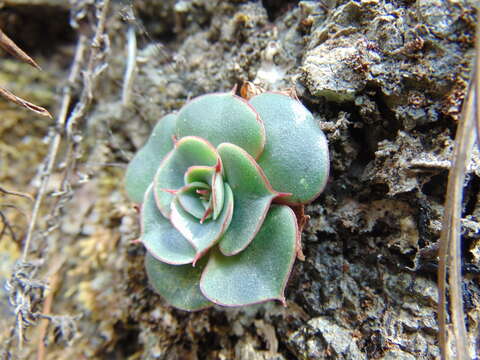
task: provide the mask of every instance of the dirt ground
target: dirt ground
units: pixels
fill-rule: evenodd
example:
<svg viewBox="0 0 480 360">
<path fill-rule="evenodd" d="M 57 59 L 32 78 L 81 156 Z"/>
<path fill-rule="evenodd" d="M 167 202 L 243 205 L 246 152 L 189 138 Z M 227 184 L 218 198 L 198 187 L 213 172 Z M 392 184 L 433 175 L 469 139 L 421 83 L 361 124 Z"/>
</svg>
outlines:
<svg viewBox="0 0 480 360">
<path fill-rule="evenodd" d="M 27 266 L 17 271 L 35 291 L 31 305 L 32 312 L 55 315 L 48 328 L 47 320 L 33 317 L 20 350 L 15 310 L 8 302 L 8 288 L 0 292 L 0 352 L 6 358 L 45 359 L 227 359 L 255 360 L 326 359 L 439 359 L 437 311 L 437 251 L 447 179 L 456 128 L 474 53 L 473 38 L 476 22 L 475 1 L 417 0 L 260 1 L 222 0 L 111 1 L 105 25 L 106 30 L 93 65 L 92 97 L 68 138 L 55 124 L 66 92 L 72 93 L 69 113 L 82 101 L 83 79 L 67 80 L 80 37 L 87 39 L 86 54 L 91 50 L 97 19 L 93 0 L 5 0 L 0 11 L 0 28 L 37 60 L 43 71 L 39 71 L 3 53 L 0 69 L 0 85 L 54 113 L 53 119 L 38 116 L 0 99 L 0 186 L 35 195 L 41 186 L 52 140 L 59 133 L 62 139 L 30 246 Z M 247 80 L 270 90 L 294 88 L 303 104 L 314 114 L 329 141 L 332 171 L 325 192 L 305 210 L 311 218 L 302 235 L 305 262 L 297 261 L 286 291 L 288 307 L 275 302 L 238 309 L 213 308 L 191 314 L 170 308 L 148 285 L 143 265 L 145 249 L 134 241 L 139 235 L 138 217 L 122 186 L 125 167 L 161 116 L 180 108 L 188 99 L 205 93 L 229 90 Z M 463 293 L 471 355 L 479 353 L 480 265 L 479 221 L 480 161 L 476 151 L 466 178 L 462 219 Z M 0 238 L 0 282 L 6 283 L 22 250 L 34 202 L 27 199 L 0 193 L 0 210 L 13 228 Z M 88 69 L 88 55 L 78 63 L 83 70 Z M 127 51 L 135 38 L 136 55 Z M 133 57 L 134 72 L 126 71 Z"/>
</svg>

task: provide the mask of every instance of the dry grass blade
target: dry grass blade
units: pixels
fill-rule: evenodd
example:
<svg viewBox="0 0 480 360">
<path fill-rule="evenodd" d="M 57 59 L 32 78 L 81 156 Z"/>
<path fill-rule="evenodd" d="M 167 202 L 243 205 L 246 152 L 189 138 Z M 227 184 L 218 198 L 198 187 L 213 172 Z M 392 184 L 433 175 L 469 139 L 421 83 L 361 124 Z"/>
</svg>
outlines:
<svg viewBox="0 0 480 360">
<path fill-rule="evenodd" d="M 36 105 L 25 100 L 15 95 L 9 91 L 4 88 L 0 87 L 0 95 L 7 99 L 8 100 L 16 104 L 26 108 L 38 114 L 52 118 L 51 114 L 44 108 Z"/>
<path fill-rule="evenodd" d="M 479 117 L 480 111 L 480 76 L 480 21 L 477 21 L 475 45 L 476 54 L 475 59 L 475 63 L 473 73 L 473 81 L 475 94 L 476 112 L 476 122 L 477 144 L 480 148 L 480 115 Z M 478 9 L 476 14 L 480 14 L 480 4 Z"/>
<path fill-rule="evenodd" d="M 31 65 L 40 70 L 41 70 L 40 66 L 29 56 L 14 43 L 1 29 L 0 31 L 0 47 L 4 49 L 5 51 L 19 59 Z"/>
<path fill-rule="evenodd" d="M 447 283 L 447 273 L 450 297 L 451 314 L 456 347 L 456 359 L 469 359 L 467 341 L 467 333 L 465 323 L 465 316 L 463 308 L 461 262 L 461 232 L 460 225 L 463 196 L 463 186 L 475 139 L 475 133 L 474 128 L 478 120 L 478 114 L 476 110 L 478 106 L 476 86 L 478 82 L 478 71 L 473 71 L 473 76 L 465 98 L 455 140 L 455 150 L 453 156 L 452 165 L 449 174 L 442 231 L 439 250 L 439 269 L 438 274 L 439 302 L 438 306 L 440 347 L 442 352 L 442 359 L 451 359 L 448 349 L 447 328 L 447 301 L 446 297 Z"/>
</svg>

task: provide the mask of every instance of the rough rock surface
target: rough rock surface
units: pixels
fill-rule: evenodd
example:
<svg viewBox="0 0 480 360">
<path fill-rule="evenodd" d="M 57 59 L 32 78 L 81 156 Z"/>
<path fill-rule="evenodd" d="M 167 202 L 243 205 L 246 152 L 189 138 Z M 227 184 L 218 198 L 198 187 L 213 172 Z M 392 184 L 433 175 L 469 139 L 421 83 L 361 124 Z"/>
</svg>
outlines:
<svg viewBox="0 0 480 360">
<path fill-rule="evenodd" d="M 130 23 L 121 18 L 126 2 L 115 2 L 109 24 L 110 46 L 109 67 L 96 91 L 95 105 L 82 127 L 84 153 L 79 165 L 90 181 L 76 184 L 54 235 L 65 243 L 60 284 L 57 288 L 53 308 L 56 313 L 82 314 L 72 345 L 49 345 L 47 358 L 69 357 L 143 359 L 438 359 L 437 332 L 436 244 L 440 233 L 447 173 L 450 166 L 454 134 L 472 60 L 475 18 L 474 1 L 452 2 L 441 0 L 391 1 L 372 0 L 327 2 L 307 1 L 214 1 L 208 0 L 174 1 L 134 1 L 135 22 Z M 301 101 L 313 112 L 329 140 L 332 168 L 330 180 L 324 193 L 306 209 L 311 218 L 302 235 L 306 260 L 297 263 L 287 289 L 288 308 L 277 304 L 258 305 L 238 310 L 215 308 L 193 314 L 170 309 L 148 286 L 143 267 L 144 248 L 132 242 L 138 235 L 137 217 L 122 188 L 123 167 L 105 164 L 126 164 L 143 142 L 158 119 L 183 105 L 191 97 L 214 91 L 225 91 L 247 80 L 269 89 L 295 88 Z M 477 279 L 480 263 L 478 192 L 480 188 L 478 158 L 475 153 L 467 178 L 463 219 L 464 295 L 473 355 L 479 318 L 480 290 Z M 130 107 L 122 107 L 120 99 L 125 68 L 125 34 L 128 26 L 135 26 L 139 50 Z M 45 154 L 44 146 L 39 148 L 40 155 L 23 162 L 3 153 L 8 168 L 26 172 L 18 190 L 36 190 L 29 167 Z M 31 139 L 20 133 L 9 133 L 8 144 L 20 151 Z M 7 186 L 16 184 L 12 172 L 1 173 L 0 181 Z M 37 123 L 43 134 L 49 124 Z"/>
</svg>

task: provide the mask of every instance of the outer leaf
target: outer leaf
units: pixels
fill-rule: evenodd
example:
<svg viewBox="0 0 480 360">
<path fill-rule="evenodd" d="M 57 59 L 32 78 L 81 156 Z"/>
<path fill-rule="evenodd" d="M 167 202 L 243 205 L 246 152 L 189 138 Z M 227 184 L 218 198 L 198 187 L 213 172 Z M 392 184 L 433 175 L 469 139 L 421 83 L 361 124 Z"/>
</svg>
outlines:
<svg viewBox="0 0 480 360">
<path fill-rule="evenodd" d="M 169 265 L 157 260 L 148 253 L 145 259 L 146 270 L 151 284 L 156 291 L 171 305 L 182 310 L 193 311 L 204 309 L 212 305 L 210 301 L 203 296 L 199 289 L 198 285 L 202 271 L 205 265 L 205 261 L 201 261 L 194 267 L 191 265 Z"/>
<path fill-rule="evenodd" d="M 246 150 L 250 154 L 256 158 L 262 153 L 265 142 L 265 130 L 261 121 L 258 115 L 252 107 L 243 99 L 231 93 L 217 93 L 202 96 L 195 98 L 183 107 L 178 114 L 177 127 L 177 135 L 179 138 L 190 135 L 198 136 L 207 140 L 216 146 L 223 142 L 227 142 L 235 144 Z"/>
<path fill-rule="evenodd" d="M 156 205 L 151 186 L 147 191 L 143 204 L 141 221 L 142 231 L 141 238 L 142 242 L 149 252 L 157 259 L 170 264 L 185 264 L 193 262 L 195 255 L 195 251 L 191 245 L 171 224 L 168 220 L 163 217 Z"/>
<path fill-rule="evenodd" d="M 256 163 L 254 159 L 242 149 L 235 145 L 226 143 L 219 145 L 217 150 L 222 159 L 226 181 L 230 186 L 234 195 L 234 207 L 233 216 L 231 224 L 221 240 L 219 247 L 223 254 L 228 255 L 233 255 L 238 253 L 244 249 L 253 239 L 260 228 L 273 198 L 279 195 L 271 187 L 261 168 Z"/>
<path fill-rule="evenodd" d="M 297 226 L 295 214 L 288 206 L 280 205 L 273 205 L 270 210 L 260 230 L 252 243 L 240 254 L 230 257 L 225 257 L 217 250 L 213 252 L 205 269 L 200 282 L 200 287 L 203 294 L 214 303 L 226 306 L 242 306 L 277 299 L 285 303 L 284 291 L 295 257 L 295 253 L 297 233 Z"/>
<path fill-rule="evenodd" d="M 125 177 L 125 186 L 128 195 L 133 202 L 140 203 L 143 201 L 144 195 L 148 187 L 151 183 L 158 168 L 162 160 L 173 147 L 172 137 L 175 133 L 175 125 L 177 116 L 174 114 L 169 114 L 161 119 L 154 128 L 150 137 L 144 147 L 139 150 L 128 166 Z"/>
<path fill-rule="evenodd" d="M 198 219 L 190 215 L 182 208 L 177 199 L 172 202 L 171 222 L 178 230 L 193 246 L 196 250 L 197 254 L 197 258 L 201 255 L 218 241 L 230 224 L 234 207 L 234 200 L 232 192 L 228 184 L 225 184 L 225 199 L 223 209 L 219 216 L 216 220 L 209 220 L 201 224 Z"/>
<path fill-rule="evenodd" d="M 173 199 L 173 194 L 164 189 L 176 190 L 180 188 L 184 185 L 184 174 L 188 168 L 194 165 L 205 166 L 215 166 L 218 162 L 218 155 L 214 147 L 203 139 L 192 136 L 181 138 L 176 142 L 175 147 L 165 158 L 160 165 L 154 179 L 154 192 L 158 207 L 165 217 L 170 217 L 170 204 Z"/>
<path fill-rule="evenodd" d="M 307 203 L 314 200 L 323 189 L 327 181 L 329 172 L 329 156 L 326 138 L 310 112 L 298 101 L 280 93 L 264 93 L 252 98 L 250 102 L 258 112 L 264 122 L 267 136 L 267 140 L 264 151 L 258 161 L 274 188 L 279 191 L 293 194 L 282 198 L 282 202 L 292 204 Z"/>
</svg>

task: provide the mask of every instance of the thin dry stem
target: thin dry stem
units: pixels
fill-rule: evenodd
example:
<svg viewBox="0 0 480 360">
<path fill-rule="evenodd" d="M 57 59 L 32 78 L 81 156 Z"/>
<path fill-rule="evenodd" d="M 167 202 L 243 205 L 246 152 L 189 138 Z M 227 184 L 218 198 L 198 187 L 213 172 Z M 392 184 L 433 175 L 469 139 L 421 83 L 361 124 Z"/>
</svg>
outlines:
<svg viewBox="0 0 480 360">
<path fill-rule="evenodd" d="M 68 119 L 66 128 L 67 136 L 71 139 L 73 136 L 73 130 L 76 125 L 77 121 L 85 116 L 92 101 L 93 97 L 93 89 L 95 85 L 95 81 L 100 73 L 106 68 L 106 64 L 104 63 L 99 64 L 99 60 L 103 55 L 102 48 L 107 45 L 108 39 L 105 34 L 105 27 L 110 0 L 104 0 L 101 12 L 98 18 L 98 22 L 93 40 L 91 44 L 91 49 L 87 66 L 83 74 L 83 81 L 84 85 L 80 100 L 75 107 Z"/>
<path fill-rule="evenodd" d="M 3 226 L 1 230 L 0 231 L 0 240 L 4 237 L 8 230 L 12 239 L 15 243 L 17 240 L 17 238 L 12 226 L 5 215 L 1 210 L 0 212 L 0 218 L 3 224 Z"/>
<path fill-rule="evenodd" d="M 29 194 L 16 191 L 9 190 L 4 188 L 5 187 L 0 186 L 0 192 L 8 195 L 17 196 L 21 197 L 26 198 L 32 201 L 34 200 L 32 196 Z"/>
<path fill-rule="evenodd" d="M 47 315 L 51 313 L 53 301 L 54 296 L 56 292 L 61 281 L 60 273 L 59 271 L 63 265 L 65 261 L 65 257 L 63 257 L 54 263 L 49 272 L 49 292 L 44 302 L 42 310 L 42 314 Z M 46 353 L 44 338 L 47 336 L 47 332 L 50 320 L 44 317 L 41 322 L 39 328 L 39 332 L 37 350 L 37 360 L 44 360 Z"/>
<path fill-rule="evenodd" d="M 477 21 L 475 44 L 476 53 L 475 62 L 473 72 L 473 80 L 475 96 L 475 100 L 476 106 L 475 105 L 476 117 L 477 143 L 480 149 L 480 88 L 480 21 Z M 477 10 L 477 17 L 480 12 L 480 4 Z"/>
<path fill-rule="evenodd" d="M 447 335 L 447 303 L 446 299 L 447 277 L 448 271 L 448 279 L 452 319 L 456 345 L 456 359 L 469 359 L 466 338 L 465 316 L 463 309 L 461 263 L 461 238 L 460 225 L 463 195 L 463 186 L 474 142 L 475 111 L 474 88 L 470 85 L 465 99 L 455 141 L 455 148 L 452 166 L 449 173 L 444 217 L 439 249 L 439 269 L 438 274 L 439 302 L 438 309 L 440 330 L 439 335 L 440 345 L 443 359 L 449 359 Z"/>
<path fill-rule="evenodd" d="M 122 104 L 124 107 L 128 106 L 131 102 L 131 97 L 133 84 L 135 76 L 136 66 L 137 48 L 137 44 L 135 31 L 135 27 L 131 24 L 130 24 L 127 31 L 127 62 L 124 79 L 122 93 Z"/>
<path fill-rule="evenodd" d="M 62 130 L 64 127 L 68 111 L 72 97 L 72 92 L 71 87 L 79 76 L 80 74 L 80 64 L 83 58 L 87 40 L 84 36 L 81 36 L 78 42 L 74 59 L 67 85 L 64 90 L 64 94 L 62 100 L 62 104 L 59 116 L 56 122 L 56 132 L 50 144 L 49 152 L 47 156 L 47 163 L 43 172 L 41 184 L 35 200 L 35 202 L 24 245 L 22 257 L 22 261 L 25 262 L 27 257 L 31 240 L 38 216 L 40 207 L 44 198 L 47 187 L 57 156 L 62 137 Z"/>
<path fill-rule="evenodd" d="M 107 65 L 104 59 L 106 51 L 108 47 L 108 38 L 105 32 L 105 28 L 110 0 L 104 0 L 101 4 L 101 10 L 98 16 L 98 21 L 94 36 L 93 38 L 86 68 L 83 72 L 83 88 L 79 101 L 70 115 L 66 123 L 67 147 L 65 158 L 67 166 L 62 182 L 61 189 L 69 188 L 68 181 L 72 171 L 75 167 L 77 158 L 74 154 L 77 143 L 74 138 L 75 129 L 79 120 L 85 117 L 91 105 L 93 98 L 93 91 L 98 77 L 103 71 Z"/>
</svg>

